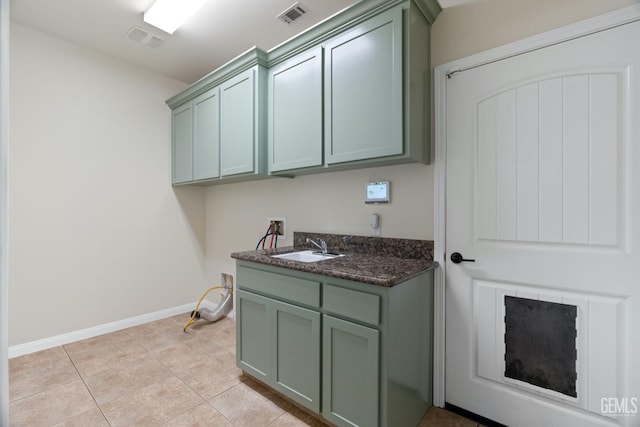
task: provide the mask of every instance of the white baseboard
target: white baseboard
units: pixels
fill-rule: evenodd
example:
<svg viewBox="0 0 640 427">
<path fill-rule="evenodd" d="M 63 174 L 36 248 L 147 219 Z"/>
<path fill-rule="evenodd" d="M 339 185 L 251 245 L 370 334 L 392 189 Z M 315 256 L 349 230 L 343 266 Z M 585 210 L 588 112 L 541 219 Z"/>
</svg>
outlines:
<svg viewBox="0 0 640 427">
<path fill-rule="evenodd" d="M 193 310 L 196 303 L 192 303 L 150 313 L 84 329 L 71 332 L 9 347 L 8 352 L 10 358 L 16 357 L 89 338 L 154 321 L 189 312 Z M 205 300 L 201 305 L 210 308 L 215 308 L 215 304 Z M 227 317 L 235 318 L 235 311 L 232 311 Z"/>
</svg>

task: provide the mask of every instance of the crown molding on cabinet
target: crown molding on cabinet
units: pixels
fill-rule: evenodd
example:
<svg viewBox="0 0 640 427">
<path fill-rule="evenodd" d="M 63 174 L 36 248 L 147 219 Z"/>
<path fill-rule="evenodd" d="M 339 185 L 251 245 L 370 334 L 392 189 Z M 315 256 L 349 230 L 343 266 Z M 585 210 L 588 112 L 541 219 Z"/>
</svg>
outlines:
<svg viewBox="0 0 640 427">
<path fill-rule="evenodd" d="M 287 60 L 307 49 L 321 44 L 340 33 L 359 24 L 376 15 L 395 6 L 400 5 L 407 9 L 414 5 L 422 13 L 429 24 L 433 23 L 437 16 L 442 10 L 436 0 L 364 0 L 330 17 L 283 43 L 271 49 L 267 52 L 257 47 L 253 47 L 227 63 L 208 74 L 181 92 L 166 101 L 167 105 L 173 109 L 180 105 L 244 71 L 256 65 L 261 65 L 268 68 Z"/>
<path fill-rule="evenodd" d="M 166 102 L 168 106 L 172 109 L 201 94 L 229 79 L 257 65 L 267 66 L 267 53 L 261 49 L 254 46 L 230 61 L 208 74 L 191 85 L 185 90 L 170 98 Z"/>
</svg>

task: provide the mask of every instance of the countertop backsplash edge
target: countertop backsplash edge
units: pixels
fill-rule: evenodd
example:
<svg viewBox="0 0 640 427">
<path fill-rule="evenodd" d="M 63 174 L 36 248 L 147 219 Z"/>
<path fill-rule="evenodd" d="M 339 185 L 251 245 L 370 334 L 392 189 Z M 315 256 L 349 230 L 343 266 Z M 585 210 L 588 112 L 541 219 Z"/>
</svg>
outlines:
<svg viewBox="0 0 640 427">
<path fill-rule="evenodd" d="M 411 259 L 426 259 L 432 261 L 434 244 L 432 240 L 426 240 L 380 237 L 306 232 L 301 232 L 295 231 L 293 239 L 294 249 L 316 249 L 313 245 L 306 242 L 306 238 L 310 238 L 316 241 L 323 239 L 327 244 L 329 251 L 340 253 L 356 253 L 380 256 L 390 256 L 398 258 Z"/>
</svg>

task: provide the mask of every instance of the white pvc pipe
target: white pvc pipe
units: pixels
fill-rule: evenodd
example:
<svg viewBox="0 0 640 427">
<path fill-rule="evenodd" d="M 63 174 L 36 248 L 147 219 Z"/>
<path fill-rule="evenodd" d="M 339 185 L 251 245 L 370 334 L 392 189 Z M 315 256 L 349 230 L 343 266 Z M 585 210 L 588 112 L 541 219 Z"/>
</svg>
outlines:
<svg viewBox="0 0 640 427">
<path fill-rule="evenodd" d="M 220 319 L 230 313 L 233 307 L 233 302 L 232 293 L 228 292 L 218 306 L 213 310 L 206 308 L 202 308 L 198 310 L 200 318 L 210 321 L 216 321 Z"/>
</svg>

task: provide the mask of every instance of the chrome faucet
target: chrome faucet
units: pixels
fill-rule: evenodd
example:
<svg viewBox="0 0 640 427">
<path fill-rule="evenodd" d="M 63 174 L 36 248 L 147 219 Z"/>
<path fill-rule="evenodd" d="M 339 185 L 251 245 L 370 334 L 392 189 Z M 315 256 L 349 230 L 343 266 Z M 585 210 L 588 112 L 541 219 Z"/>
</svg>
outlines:
<svg viewBox="0 0 640 427">
<path fill-rule="evenodd" d="M 320 244 L 309 238 L 306 238 L 306 242 L 309 243 L 311 243 L 320 249 L 322 254 L 327 254 L 328 249 L 325 240 L 319 238 Z"/>
</svg>

